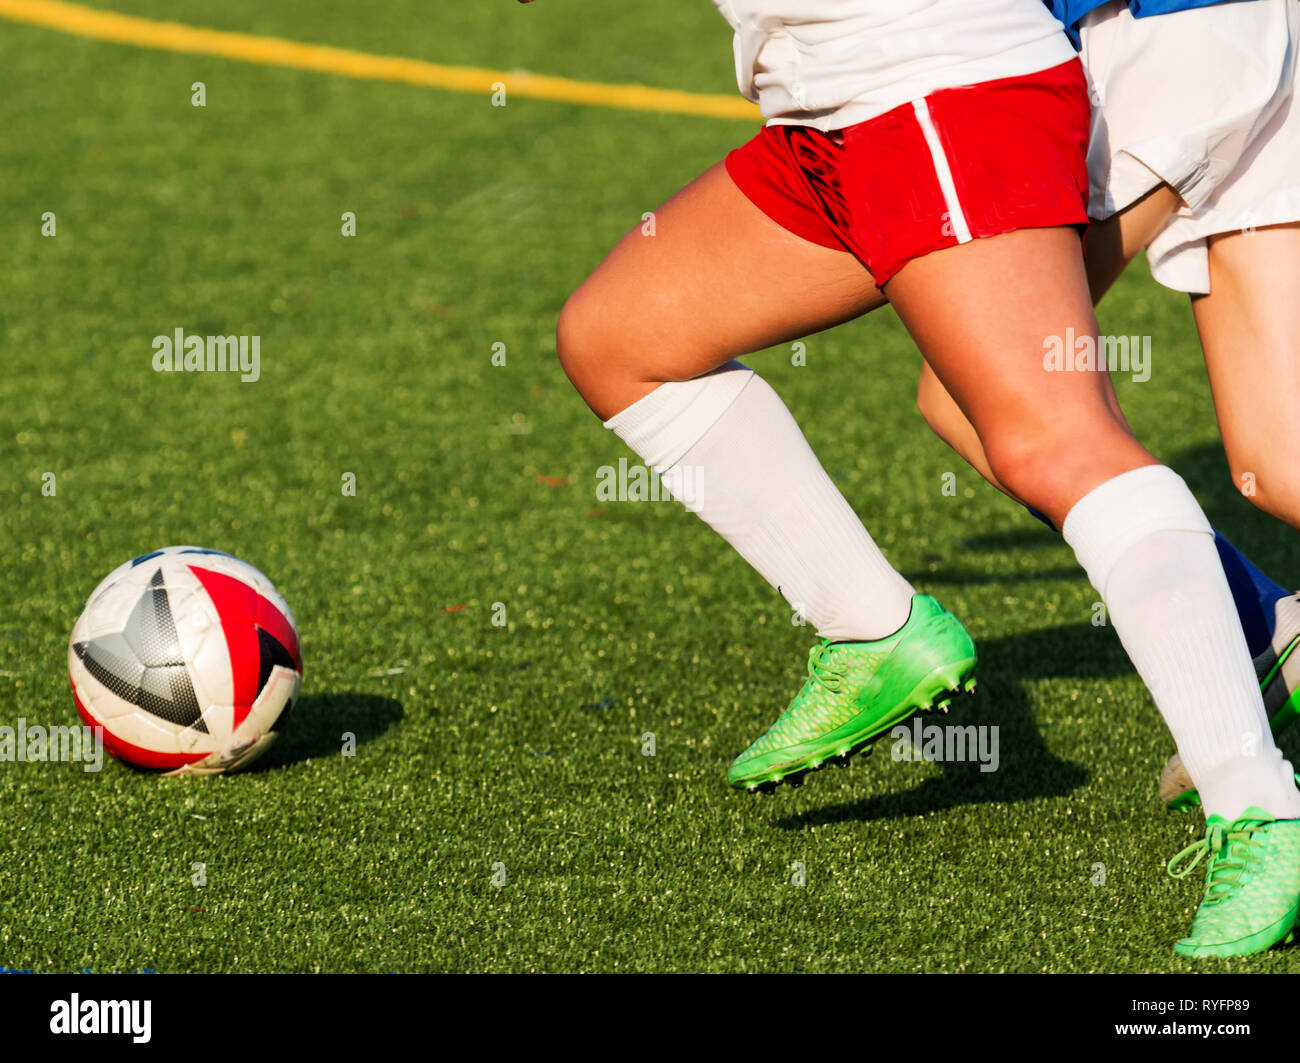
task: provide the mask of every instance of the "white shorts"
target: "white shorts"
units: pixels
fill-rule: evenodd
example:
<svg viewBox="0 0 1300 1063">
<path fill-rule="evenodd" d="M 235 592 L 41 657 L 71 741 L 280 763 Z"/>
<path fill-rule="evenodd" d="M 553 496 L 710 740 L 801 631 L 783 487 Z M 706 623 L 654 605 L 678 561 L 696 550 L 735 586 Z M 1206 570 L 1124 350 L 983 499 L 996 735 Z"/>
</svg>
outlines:
<svg viewBox="0 0 1300 1063">
<path fill-rule="evenodd" d="M 1094 106 L 1089 150 L 1090 216 L 1100 220 L 1126 208 L 1165 182 L 1181 196 L 1183 205 L 1146 247 L 1153 277 L 1164 286 L 1193 293 L 1209 292 L 1207 238 L 1211 235 L 1300 220 L 1300 101 L 1296 95 L 1300 70 L 1300 0 L 1247 0 L 1135 20 L 1123 0 L 1114 0 L 1088 14 L 1081 26 L 1082 56 L 1092 88 Z"/>
</svg>

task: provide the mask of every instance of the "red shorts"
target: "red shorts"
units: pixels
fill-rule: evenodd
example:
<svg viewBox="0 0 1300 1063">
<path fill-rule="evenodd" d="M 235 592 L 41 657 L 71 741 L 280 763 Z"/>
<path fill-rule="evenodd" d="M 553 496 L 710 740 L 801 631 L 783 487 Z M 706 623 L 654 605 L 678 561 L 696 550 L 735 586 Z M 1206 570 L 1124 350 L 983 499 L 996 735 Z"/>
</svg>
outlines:
<svg viewBox="0 0 1300 1063">
<path fill-rule="evenodd" d="M 824 132 L 801 125 L 766 126 L 755 138 L 726 157 L 726 169 L 735 183 L 762 211 L 787 230 L 813 243 L 855 254 L 881 287 L 909 261 L 945 247 L 1022 228 L 1087 225 L 1088 177 L 1086 163 L 1090 104 L 1085 75 L 1077 59 L 1041 72 L 940 91 L 839 131 Z"/>
</svg>

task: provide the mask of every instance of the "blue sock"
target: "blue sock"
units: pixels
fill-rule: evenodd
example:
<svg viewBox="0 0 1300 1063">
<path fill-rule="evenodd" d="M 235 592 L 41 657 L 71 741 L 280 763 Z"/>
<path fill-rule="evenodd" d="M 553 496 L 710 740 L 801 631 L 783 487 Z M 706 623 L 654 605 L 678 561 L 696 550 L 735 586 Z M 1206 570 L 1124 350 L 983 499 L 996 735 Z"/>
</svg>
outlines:
<svg viewBox="0 0 1300 1063">
<path fill-rule="evenodd" d="M 1290 592 L 1276 584 L 1241 553 L 1216 529 L 1216 544 L 1252 656 L 1258 655 L 1271 642 L 1275 627 L 1275 603 Z"/>
<path fill-rule="evenodd" d="M 1024 507 L 1029 514 L 1052 530 L 1060 532 L 1047 516 L 1040 511 L 1027 505 Z"/>
<path fill-rule="evenodd" d="M 1275 606 L 1277 601 L 1289 595 L 1289 591 L 1274 582 L 1258 568 L 1216 529 L 1215 534 L 1216 545 L 1242 625 L 1251 655 L 1256 656 L 1270 644 L 1274 634 L 1276 621 Z M 1056 530 L 1049 519 L 1034 508 L 1025 506 L 1029 513 L 1047 526 Z"/>
</svg>

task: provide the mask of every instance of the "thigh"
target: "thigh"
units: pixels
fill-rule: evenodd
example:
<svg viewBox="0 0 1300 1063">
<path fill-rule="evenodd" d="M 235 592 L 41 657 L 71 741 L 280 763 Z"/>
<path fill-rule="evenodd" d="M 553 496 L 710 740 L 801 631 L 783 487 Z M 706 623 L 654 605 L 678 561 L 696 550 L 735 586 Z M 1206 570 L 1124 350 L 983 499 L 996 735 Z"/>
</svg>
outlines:
<svg viewBox="0 0 1300 1063">
<path fill-rule="evenodd" d="M 807 241 L 774 222 L 741 192 L 720 162 L 654 211 L 653 236 L 645 226 L 629 231 L 567 302 L 558 327 L 557 345 L 564 368 L 595 413 L 609 418 L 666 381 L 691 379 L 739 356 L 823 330 L 883 305 L 885 300 L 866 268 L 852 254 Z"/>
<path fill-rule="evenodd" d="M 1018 498 L 1040 509 L 1060 528 L 1067 512 L 1083 494 L 1120 473 L 1155 462 L 1130 434 L 1117 407 L 1108 373 L 1095 371 L 1051 371 L 1045 358 L 1054 342 L 1071 346 L 1071 339 L 1095 338 L 1097 330 L 1077 235 L 1069 228 L 1024 229 L 952 247 L 911 262 L 885 287 L 892 303 L 938 377 L 977 431 L 995 476 Z"/>
<path fill-rule="evenodd" d="M 1091 224 L 1084 242 L 1086 273 L 1092 301 L 1096 304 L 1137 254 L 1145 246 L 1178 206 L 1178 197 L 1169 186 L 1162 184 L 1138 201 L 1108 218 Z M 923 362 L 918 387 L 918 405 L 930 427 L 993 485 L 1005 491 L 992 472 L 977 433 L 958 404 L 948 393 L 928 362 Z M 1123 416 L 1112 390 L 1106 398 L 1119 417 Z"/>
</svg>

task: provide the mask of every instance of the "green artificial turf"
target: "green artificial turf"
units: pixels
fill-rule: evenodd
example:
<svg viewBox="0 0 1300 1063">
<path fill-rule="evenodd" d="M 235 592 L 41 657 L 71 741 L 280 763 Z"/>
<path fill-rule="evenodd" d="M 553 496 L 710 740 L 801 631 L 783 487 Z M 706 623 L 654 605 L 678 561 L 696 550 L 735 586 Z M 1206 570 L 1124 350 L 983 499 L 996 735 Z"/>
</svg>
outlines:
<svg viewBox="0 0 1300 1063">
<path fill-rule="evenodd" d="M 1193 839 L 1195 820 L 1162 811 L 1154 786 L 1172 742 L 1109 628 L 1092 625 L 1094 593 L 1058 539 L 985 485 L 926 430 L 912 403 L 919 356 L 889 312 L 808 339 L 805 367 L 779 349 L 752 358 L 787 400 L 825 464 L 894 563 L 966 621 L 981 646 L 980 691 L 953 720 L 1000 727 L 1000 770 L 871 759 L 762 799 L 725 788 L 728 761 L 773 720 L 797 688 L 812 633 L 713 533 L 673 503 L 599 501 L 598 469 L 631 454 L 588 413 L 554 361 L 554 320 L 565 298 L 626 228 L 753 131 L 742 123 L 473 96 L 126 47 L 0 22 L 0 230 L 6 249 L 0 311 L 0 723 L 74 723 L 65 641 L 90 589 L 120 561 L 161 545 L 192 542 L 242 555 L 278 582 L 301 626 L 307 678 L 291 729 L 254 771 L 224 779 L 163 780 L 110 763 L 97 775 L 68 764 L 0 763 L 0 967 L 49 971 L 987 971 L 1300 970 L 1300 949 L 1242 961 L 1190 964 L 1171 953 L 1198 900 L 1197 884 L 1166 879 L 1163 860 Z M 425 59 L 711 92 L 731 88 L 730 31 L 698 0 L 645 4 L 389 4 L 119 1 L 123 12 Z M 1135 428 L 1192 483 L 1217 523 L 1284 582 L 1298 569 L 1293 537 L 1233 494 L 1185 299 L 1155 285 L 1139 262 L 1102 307 L 1103 331 L 1153 336 L 1152 380 L 1119 385 Z M 261 336 L 261 380 L 153 372 L 151 339 L 174 331 Z M 342 211 L 357 213 L 357 237 L 340 235 Z M 206 83 L 207 107 L 190 106 L 192 82 Z M 57 237 L 40 235 L 43 212 L 57 214 Z"/>
</svg>

